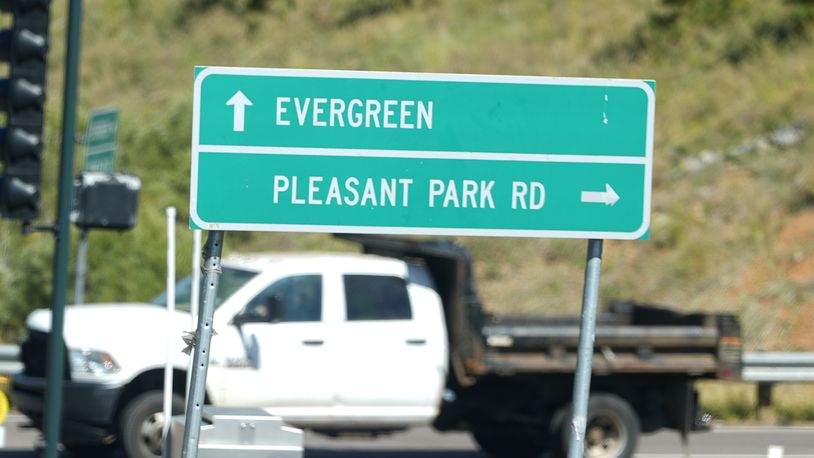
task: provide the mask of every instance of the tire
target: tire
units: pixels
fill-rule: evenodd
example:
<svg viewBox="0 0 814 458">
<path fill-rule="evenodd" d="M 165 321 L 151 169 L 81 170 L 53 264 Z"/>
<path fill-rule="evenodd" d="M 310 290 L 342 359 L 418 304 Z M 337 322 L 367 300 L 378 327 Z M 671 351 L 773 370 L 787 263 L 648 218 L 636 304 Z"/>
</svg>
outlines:
<svg viewBox="0 0 814 458">
<path fill-rule="evenodd" d="M 153 390 L 141 394 L 129 401 L 123 410 L 120 419 L 120 442 L 128 458 L 156 458 L 161 456 L 161 443 L 163 427 L 163 391 Z M 183 397 L 173 393 L 172 402 L 172 411 L 173 415 L 182 413 L 184 409 Z"/>
<path fill-rule="evenodd" d="M 583 457 L 588 458 L 629 458 L 633 457 L 637 444 L 640 431 L 640 423 L 637 415 L 628 402 L 616 395 L 604 393 L 591 394 L 588 405 L 588 415 L 584 445 L 585 451 Z M 572 407 L 568 406 L 553 417 L 551 428 L 552 434 L 555 443 L 554 452 L 557 457 L 567 457 L 571 431 Z"/>
<path fill-rule="evenodd" d="M 542 448 L 538 438 L 533 434 L 525 432 L 512 425 L 498 424 L 481 425 L 474 427 L 471 433 L 474 439 L 482 450 L 487 453 L 493 458 L 536 458 L 541 454 Z"/>
</svg>

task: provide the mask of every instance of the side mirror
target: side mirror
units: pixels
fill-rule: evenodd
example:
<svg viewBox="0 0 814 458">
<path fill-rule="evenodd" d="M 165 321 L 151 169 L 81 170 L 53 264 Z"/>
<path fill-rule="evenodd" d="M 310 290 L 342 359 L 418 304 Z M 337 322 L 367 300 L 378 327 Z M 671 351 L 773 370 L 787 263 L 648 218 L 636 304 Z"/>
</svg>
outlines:
<svg viewBox="0 0 814 458">
<path fill-rule="evenodd" d="M 257 304 L 247 309 L 242 311 L 232 318 L 232 324 L 238 326 L 249 323 L 275 323 L 281 321 L 282 313 L 281 300 L 276 296 L 271 296 L 263 303 Z"/>
</svg>

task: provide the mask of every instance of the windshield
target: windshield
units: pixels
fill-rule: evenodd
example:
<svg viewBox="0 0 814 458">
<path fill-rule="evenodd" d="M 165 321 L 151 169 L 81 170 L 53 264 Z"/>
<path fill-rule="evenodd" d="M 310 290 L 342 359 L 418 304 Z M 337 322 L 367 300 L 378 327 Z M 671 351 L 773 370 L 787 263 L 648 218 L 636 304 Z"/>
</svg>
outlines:
<svg viewBox="0 0 814 458">
<path fill-rule="evenodd" d="M 235 292 L 250 280 L 256 276 L 257 272 L 227 267 L 223 267 L 219 282 L 215 305 L 216 308 Z M 187 276 L 177 282 L 175 286 L 175 306 L 177 310 L 190 311 L 192 276 Z M 167 306 L 167 298 L 166 291 L 153 298 L 150 302 L 157 305 Z M 203 300 L 202 294 L 199 300 Z"/>
</svg>

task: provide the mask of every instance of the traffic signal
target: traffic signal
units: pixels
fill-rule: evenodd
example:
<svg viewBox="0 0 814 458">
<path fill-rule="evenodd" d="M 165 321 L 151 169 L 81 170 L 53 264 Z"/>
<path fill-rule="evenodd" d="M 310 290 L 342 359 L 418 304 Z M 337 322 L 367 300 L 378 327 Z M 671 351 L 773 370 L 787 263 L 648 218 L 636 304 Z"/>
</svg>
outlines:
<svg viewBox="0 0 814 458">
<path fill-rule="evenodd" d="M 9 63 L 8 77 L 0 79 L 0 109 L 6 113 L 6 125 L 0 129 L 0 160 L 4 164 L 0 180 L 0 213 L 7 218 L 29 221 L 36 218 L 39 212 L 43 126 L 46 74 L 46 56 L 48 48 L 48 33 L 50 0 L 0 0 L 0 11 L 11 14 L 11 27 L 0 31 L 0 61 Z"/>
<path fill-rule="evenodd" d="M 127 230 L 135 226 L 136 222 L 139 194 L 141 187 L 141 182 L 139 178 L 133 175 L 122 173 L 90 172 L 86 171 L 81 173 L 74 182 L 73 207 L 70 216 L 71 221 L 81 228 L 86 229 L 94 228 L 101 229 Z"/>
</svg>

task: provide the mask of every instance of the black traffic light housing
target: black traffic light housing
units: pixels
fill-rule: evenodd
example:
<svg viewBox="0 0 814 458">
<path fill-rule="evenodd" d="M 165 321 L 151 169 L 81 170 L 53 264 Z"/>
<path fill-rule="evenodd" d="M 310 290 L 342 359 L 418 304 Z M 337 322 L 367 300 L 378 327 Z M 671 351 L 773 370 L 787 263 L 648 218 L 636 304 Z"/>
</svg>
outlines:
<svg viewBox="0 0 814 458">
<path fill-rule="evenodd" d="M 48 33 L 50 0 L 0 0 L 0 10 L 12 15 L 12 27 L 0 31 L 0 61 L 9 63 L 9 76 L 0 80 L 0 109 L 6 113 L 6 125 L 0 128 L 0 160 L 4 164 L 0 180 L 0 213 L 7 218 L 29 221 L 38 217 L 40 192 L 46 73 L 46 57 L 48 49 Z"/>
</svg>

